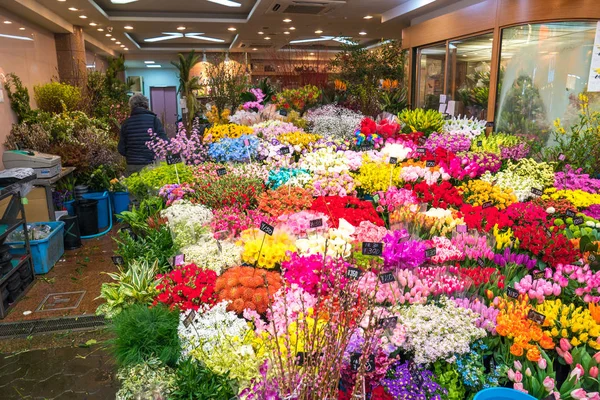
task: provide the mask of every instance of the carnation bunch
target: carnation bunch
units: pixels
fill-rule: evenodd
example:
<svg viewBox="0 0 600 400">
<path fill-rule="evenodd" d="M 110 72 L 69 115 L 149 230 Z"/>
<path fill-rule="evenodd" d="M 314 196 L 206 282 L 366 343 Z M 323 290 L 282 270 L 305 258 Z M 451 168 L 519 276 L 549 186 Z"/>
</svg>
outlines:
<svg viewBox="0 0 600 400">
<path fill-rule="evenodd" d="M 266 192 L 261 195 L 258 200 L 258 209 L 265 214 L 275 217 L 278 217 L 284 214 L 289 214 L 298 212 L 309 208 L 312 203 L 312 198 L 309 191 L 302 188 L 296 187 L 280 186 L 278 189 Z"/>
<path fill-rule="evenodd" d="M 174 270 L 167 274 L 157 276 L 161 281 L 157 287 L 159 292 L 153 304 L 163 303 L 172 308 L 178 308 L 181 310 L 197 310 L 204 305 L 214 305 L 216 300 L 215 291 L 215 283 L 218 275 L 212 270 L 205 270 L 199 267 L 195 264 L 191 263 L 184 266 L 176 267 Z"/>
<path fill-rule="evenodd" d="M 281 276 L 276 272 L 262 270 L 249 267 L 233 267 L 224 272 L 215 282 L 215 292 L 219 302 L 224 301 L 230 302 L 227 307 L 228 311 L 233 311 L 240 315 L 246 309 L 253 310 L 263 315 L 266 312 L 273 295 L 280 289 L 282 285 Z"/>
</svg>

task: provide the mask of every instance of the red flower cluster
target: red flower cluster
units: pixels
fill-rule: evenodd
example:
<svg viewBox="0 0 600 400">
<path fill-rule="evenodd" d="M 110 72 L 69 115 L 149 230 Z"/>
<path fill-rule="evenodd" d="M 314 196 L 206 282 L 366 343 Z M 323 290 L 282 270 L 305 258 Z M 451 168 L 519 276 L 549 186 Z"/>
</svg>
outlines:
<svg viewBox="0 0 600 400">
<path fill-rule="evenodd" d="M 515 225 L 522 226 L 527 226 L 531 225 L 540 226 L 545 226 L 547 222 L 547 215 L 548 215 L 542 207 L 531 202 L 525 203 L 514 203 L 508 206 L 504 211 L 507 216 Z"/>
<path fill-rule="evenodd" d="M 244 309 L 251 309 L 263 315 L 267 310 L 269 303 L 273 296 L 282 286 L 282 280 L 279 272 L 267 271 L 250 267 L 234 267 L 229 269 L 218 278 L 216 282 L 216 288 L 219 302 L 226 300 L 231 301 L 227 309 L 239 314 L 243 313 Z"/>
<path fill-rule="evenodd" d="M 456 271 L 458 275 L 464 278 L 467 277 L 472 280 L 475 287 L 479 287 L 487 284 L 493 282 L 497 282 L 497 286 L 502 289 L 504 285 L 505 276 L 499 273 L 497 269 L 488 267 L 484 268 L 477 266 L 478 267 L 471 268 L 459 267 L 457 271 Z"/>
<path fill-rule="evenodd" d="M 443 181 L 441 184 L 435 183 L 433 185 L 429 185 L 425 182 L 416 183 L 412 189 L 420 202 L 425 202 L 430 204 L 434 207 L 447 209 L 453 206 L 456 208 L 460 207 L 463 203 L 462 197 L 457 188 L 447 181 Z M 411 190 L 411 185 L 407 184 L 404 189 Z"/>
<path fill-rule="evenodd" d="M 377 129 L 377 125 L 375 121 L 370 118 L 367 117 L 362 120 L 360 124 L 360 131 L 366 136 L 376 133 Z"/>
<path fill-rule="evenodd" d="M 377 123 L 372 119 L 367 117 L 361 121 L 360 128 L 361 133 L 368 137 L 373 134 L 377 134 L 384 139 L 395 138 L 398 134 L 400 130 L 400 125 L 394 122 L 384 119 L 381 122 Z M 410 136 L 408 135 L 401 135 L 404 136 Z"/>
<path fill-rule="evenodd" d="M 327 196 L 328 197 L 319 197 L 314 200 L 310 210 L 314 211 L 321 212 L 330 217 L 332 224 L 335 228 L 339 227 L 339 219 L 342 218 L 354 226 L 359 226 L 362 221 L 369 221 L 378 226 L 384 226 L 384 222 L 376 211 L 372 203 L 368 201 L 362 201 L 357 198 L 353 197 Z"/>
<path fill-rule="evenodd" d="M 159 295 L 155 298 L 154 305 L 161 303 L 168 305 L 172 308 L 178 307 L 182 311 L 191 309 L 198 310 L 200 305 L 205 304 L 214 305 L 216 300 L 215 289 L 215 283 L 218 275 L 212 270 L 205 270 L 192 263 L 185 266 L 178 267 L 167 274 L 158 276 L 157 278 L 162 278 L 162 282 L 158 285 Z"/>
<path fill-rule="evenodd" d="M 420 145 L 419 140 L 421 137 L 425 137 L 423 132 L 412 132 L 407 134 L 401 133 L 400 133 L 395 137 L 398 139 L 407 142 L 411 142 L 415 144 Z"/>
<path fill-rule="evenodd" d="M 431 152 L 428 148 L 425 154 L 418 154 L 420 161 L 435 161 L 436 165 L 445 166 L 449 165 L 452 160 L 457 156 L 452 152 L 438 146 L 435 151 Z"/>
<path fill-rule="evenodd" d="M 473 206 L 469 204 L 464 204 L 459 211 L 469 229 L 476 229 L 481 231 L 490 232 L 493 228 L 495 224 L 498 224 L 498 228 L 501 229 L 513 226 L 513 221 L 507 217 L 506 213 L 500 211 L 494 206 L 485 209 L 481 206 Z"/>
<path fill-rule="evenodd" d="M 536 256 L 541 257 L 542 261 L 550 265 L 565 264 L 570 264 L 576 261 L 579 252 L 569 240 L 562 234 L 552 233 L 550 238 L 547 237 L 545 230 L 540 226 L 530 225 L 518 226 L 514 227 L 514 236 L 519 239 L 521 248 L 529 251 Z"/>
</svg>

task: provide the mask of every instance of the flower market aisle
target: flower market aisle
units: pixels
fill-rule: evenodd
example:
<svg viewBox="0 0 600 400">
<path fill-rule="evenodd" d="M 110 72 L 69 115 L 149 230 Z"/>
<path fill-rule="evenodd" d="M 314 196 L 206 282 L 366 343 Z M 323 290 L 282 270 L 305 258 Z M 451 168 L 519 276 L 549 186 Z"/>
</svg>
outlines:
<svg viewBox="0 0 600 400">
<path fill-rule="evenodd" d="M 116 260 L 124 268 L 100 294 L 107 301 L 97 310 L 109 319 L 115 336 L 113 349 L 122 385 L 117 398 L 134 399 L 153 388 L 167 398 L 246 399 L 462 399 L 499 398 L 494 390 L 507 390 L 510 399 L 599 399 L 598 372 L 600 364 L 600 269 L 598 250 L 600 235 L 600 180 L 564 160 L 564 154 L 536 153 L 526 139 L 505 133 L 486 134 L 484 121 L 456 118 L 448 120 L 437 111 L 409 110 L 375 120 L 339 106 L 327 105 L 301 113 L 279 96 L 311 99 L 312 90 L 277 95 L 270 106 L 251 102 L 253 110 L 209 113 L 212 126 L 202 132 L 196 124 L 167 142 L 156 137 L 147 145 L 155 152 L 158 163 L 122 180 L 140 204 L 123 215 Z"/>
</svg>

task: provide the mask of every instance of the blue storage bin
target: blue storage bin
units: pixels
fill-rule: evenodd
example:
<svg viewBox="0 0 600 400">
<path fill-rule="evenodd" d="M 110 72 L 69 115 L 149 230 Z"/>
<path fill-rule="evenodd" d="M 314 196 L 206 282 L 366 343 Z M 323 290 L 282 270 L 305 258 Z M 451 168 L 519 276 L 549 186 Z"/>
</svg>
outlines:
<svg viewBox="0 0 600 400">
<path fill-rule="evenodd" d="M 118 215 L 124 211 L 128 211 L 130 202 L 129 192 L 110 192 L 112 203 L 113 214 Z"/>
<path fill-rule="evenodd" d="M 101 231 L 105 230 L 109 225 L 111 221 L 109 220 L 113 217 L 109 214 L 110 200 L 108 192 L 104 192 L 102 193 L 99 192 L 95 193 L 87 193 L 82 196 L 85 199 L 98 201 L 97 209 L 98 217 L 98 230 Z"/>
<path fill-rule="evenodd" d="M 36 274 L 44 274 L 50 271 L 56 263 L 61 258 L 64 253 L 64 227 L 65 223 L 60 220 L 55 222 L 44 222 L 32 223 L 29 225 L 49 225 L 52 229 L 50 235 L 46 238 L 42 240 L 36 240 L 30 241 L 30 245 L 33 263 Z M 11 246 L 10 253 L 14 255 L 22 255 L 26 253 L 25 242 L 6 242 L 6 244 Z"/>
<path fill-rule="evenodd" d="M 491 388 L 485 389 L 479 392 L 475 395 L 474 400 L 536 400 L 536 398 L 528 394 L 509 388 L 498 387 L 496 388 Z"/>
</svg>

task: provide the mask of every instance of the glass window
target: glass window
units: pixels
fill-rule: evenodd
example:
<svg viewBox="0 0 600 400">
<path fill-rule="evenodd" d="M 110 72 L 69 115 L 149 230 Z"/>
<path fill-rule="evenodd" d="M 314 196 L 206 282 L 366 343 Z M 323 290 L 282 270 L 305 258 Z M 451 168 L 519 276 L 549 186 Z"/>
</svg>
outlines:
<svg viewBox="0 0 600 400">
<path fill-rule="evenodd" d="M 444 43 L 430 47 L 419 49 L 419 59 L 417 60 L 418 76 L 418 86 L 416 100 L 416 107 L 428 109 L 439 109 L 439 98 L 444 90 L 444 79 L 446 55 L 446 47 Z"/>
<path fill-rule="evenodd" d="M 456 100 L 455 115 L 463 115 L 469 117 L 474 117 L 481 120 L 486 120 L 489 94 L 491 61 L 492 55 L 493 33 L 449 42 L 449 62 L 447 71 L 448 77 L 447 91 L 448 100 Z"/>
<path fill-rule="evenodd" d="M 499 76 L 495 123 L 496 130 L 525 136 L 539 140 L 545 145 L 549 145 L 552 122 L 558 117 L 568 126 L 577 117 L 578 103 L 578 94 L 586 89 L 595 34 L 596 22 L 559 22 L 561 23 L 529 24 L 502 30 L 501 61 Z"/>
</svg>

